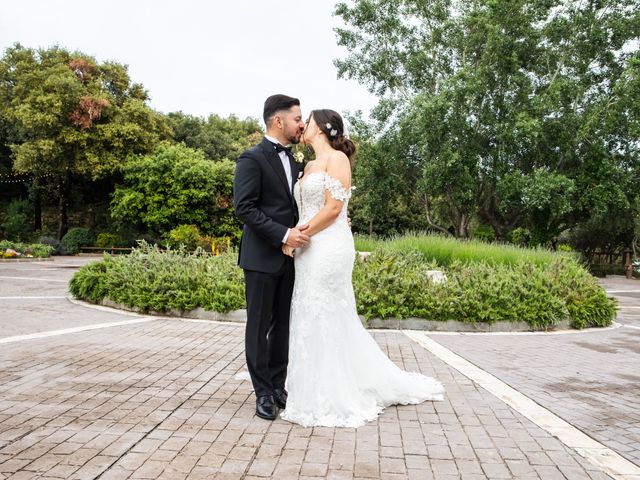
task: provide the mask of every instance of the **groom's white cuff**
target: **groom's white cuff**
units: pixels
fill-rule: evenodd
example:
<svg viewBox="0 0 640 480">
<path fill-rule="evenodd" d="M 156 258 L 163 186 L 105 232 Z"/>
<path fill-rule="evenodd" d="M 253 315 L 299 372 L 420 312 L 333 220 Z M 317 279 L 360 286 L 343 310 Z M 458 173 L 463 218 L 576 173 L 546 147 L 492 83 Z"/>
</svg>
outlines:
<svg viewBox="0 0 640 480">
<path fill-rule="evenodd" d="M 287 231 L 282 241 L 283 244 L 286 244 L 289 234 L 291 229 L 287 229 Z"/>
</svg>

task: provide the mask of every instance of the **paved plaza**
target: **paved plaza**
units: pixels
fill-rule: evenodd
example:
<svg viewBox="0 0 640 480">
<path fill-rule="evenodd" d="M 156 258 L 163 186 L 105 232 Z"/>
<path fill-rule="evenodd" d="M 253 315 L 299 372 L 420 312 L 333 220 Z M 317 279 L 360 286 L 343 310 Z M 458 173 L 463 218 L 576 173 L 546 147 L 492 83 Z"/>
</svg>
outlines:
<svg viewBox="0 0 640 480">
<path fill-rule="evenodd" d="M 243 324 L 160 318 L 69 302 L 66 283 L 87 257 L 60 257 L 52 261 L 0 264 L 0 479 L 292 479 L 296 478 L 363 479 L 640 479 L 640 282 L 615 276 L 602 281 L 621 306 L 615 328 L 558 334 L 438 334 L 425 332 L 373 331 L 372 335 L 391 359 L 403 368 L 439 378 L 446 388 L 445 401 L 387 408 L 378 420 L 360 428 L 303 428 L 279 419 L 272 423 L 253 416 L 255 404 L 250 383 L 244 379 Z"/>
</svg>

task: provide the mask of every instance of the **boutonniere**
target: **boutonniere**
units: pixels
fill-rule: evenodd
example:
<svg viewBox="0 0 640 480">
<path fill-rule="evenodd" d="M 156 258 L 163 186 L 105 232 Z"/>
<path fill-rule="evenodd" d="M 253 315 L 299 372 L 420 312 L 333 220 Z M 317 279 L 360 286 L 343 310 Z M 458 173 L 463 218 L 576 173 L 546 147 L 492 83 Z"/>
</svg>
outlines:
<svg viewBox="0 0 640 480">
<path fill-rule="evenodd" d="M 298 163 L 303 163 L 304 161 L 304 153 L 299 151 L 294 153 L 294 160 Z"/>
</svg>

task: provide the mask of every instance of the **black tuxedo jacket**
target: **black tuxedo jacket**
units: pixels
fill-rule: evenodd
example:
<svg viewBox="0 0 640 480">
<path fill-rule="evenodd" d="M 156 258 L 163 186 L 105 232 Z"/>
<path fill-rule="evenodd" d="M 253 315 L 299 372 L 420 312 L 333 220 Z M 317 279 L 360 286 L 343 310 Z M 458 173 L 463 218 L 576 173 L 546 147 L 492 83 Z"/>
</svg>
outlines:
<svg viewBox="0 0 640 480">
<path fill-rule="evenodd" d="M 235 214 L 244 225 L 239 254 L 238 264 L 244 269 L 266 273 L 276 273 L 282 268 L 287 257 L 281 251 L 282 241 L 288 229 L 298 223 L 298 211 L 292 193 L 292 186 L 288 184 L 282 162 L 272 143 L 264 137 L 262 142 L 243 153 L 237 160 L 234 181 L 234 202 Z M 289 158 L 293 184 L 297 181 L 299 175 L 304 166 Z"/>
</svg>

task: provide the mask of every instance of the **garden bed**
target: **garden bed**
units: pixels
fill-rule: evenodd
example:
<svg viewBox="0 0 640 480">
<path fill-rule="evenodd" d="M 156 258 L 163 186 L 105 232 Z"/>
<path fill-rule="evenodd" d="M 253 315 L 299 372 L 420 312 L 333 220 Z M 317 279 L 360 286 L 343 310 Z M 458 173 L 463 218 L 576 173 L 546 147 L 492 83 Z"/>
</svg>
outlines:
<svg viewBox="0 0 640 480">
<path fill-rule="evenodd" d="M 609 326 L 615 317 L 615 301 L 609 298 L 597 281 L 572 256 L 549 254 L 548 261 L 532 262 L 528 258 L 506 262 L 490 262 L 483 259 L 462 261 L 452 257 L 446 266 L 426 257 L 425 253 L 410 249 L 398 251 L 382 241 L 365 261 L 357 259 L 354 271 L 354 283 L 359 313 L 375 327 L 375 319 L 422 319 L 441 322 L 452 321 L 474 325 L 524 322 L 532 330 L 547 330 L 569 325 L 575 328 Z M 179 250 L 162 251 L 144 244 L 129 255 L 112 256 L 105 254 L 102 260 L 83 267 L 70 281 L 70 292 L 77 298 L 99 304 L 105 299 L 142 312 L 187 312 L 197 309 L 225 313 L 245 308 L 243 273 L 236 265 L 237 253 L 231 252 L 214 257 L 203 253 L 190 253 Z M 441 283 L 433 281 L 428 271 L 443 270 L 448 280 Z"/>
<path fill-rule="evenodd" d="M 2 240 L 0 243 L 0 259 L 12 261 L 23 260 L 32 260 L 36 259 L 41 260 L 47 258 L 49 258 L 55 249 L 51 245 L 37 244 L 30 244 L 19 242 L 13 242 L 6 240 Z"/>
</svg>

